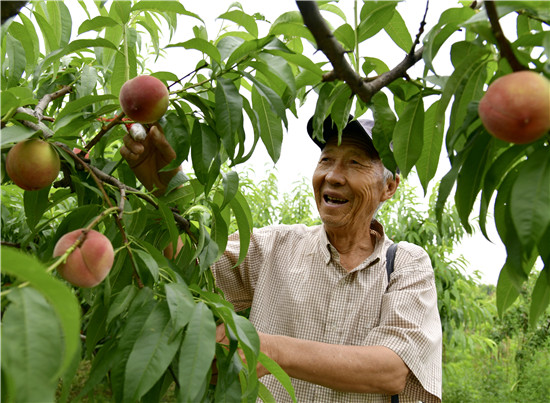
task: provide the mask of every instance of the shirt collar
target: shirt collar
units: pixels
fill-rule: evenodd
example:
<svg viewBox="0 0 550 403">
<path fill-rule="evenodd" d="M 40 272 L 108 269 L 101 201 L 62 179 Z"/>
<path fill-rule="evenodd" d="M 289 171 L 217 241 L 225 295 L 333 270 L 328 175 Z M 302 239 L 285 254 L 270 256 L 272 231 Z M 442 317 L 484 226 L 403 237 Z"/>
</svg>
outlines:
<svg viewBox="0 0 550 403">
<path fill-rule="evenodd" d="M 383 250 L 383 246 L 385 237 L 384 229 L 381 223 L 374 219 L 373 219 L 370 226 L 370 230 L 371 234 L 375 236 L 375 245 L 374 250 L 371 256 L 367 259 L 365 267 L 367 267 L 378 258 L 381 256 L 381 251 Z M 320 226 L 321 229 L 318 234 L 319 238 L 320 251 L 323 257 L 323 261 L 328 265 L 332 257 L 333 250 L 337 253 L 335 248 L 331 244 L 329 240 L 323 225 Z"/>
</svg>

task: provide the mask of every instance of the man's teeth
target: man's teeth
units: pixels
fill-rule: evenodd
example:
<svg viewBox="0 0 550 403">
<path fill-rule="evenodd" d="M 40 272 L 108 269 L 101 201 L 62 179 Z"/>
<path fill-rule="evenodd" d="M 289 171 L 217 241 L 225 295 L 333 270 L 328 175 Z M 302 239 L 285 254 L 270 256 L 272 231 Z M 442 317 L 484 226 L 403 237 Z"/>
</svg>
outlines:
<svg viewBox="0 0 550 403">
<path fill-rule="evenodd" d="M 333 197 L 326 195 L 325 194 L 325 198 L 326 202 L 339 204 L 343 204 L 347 202 L 347 200 L 346 199 L 342 199 Z"/>
</svg>

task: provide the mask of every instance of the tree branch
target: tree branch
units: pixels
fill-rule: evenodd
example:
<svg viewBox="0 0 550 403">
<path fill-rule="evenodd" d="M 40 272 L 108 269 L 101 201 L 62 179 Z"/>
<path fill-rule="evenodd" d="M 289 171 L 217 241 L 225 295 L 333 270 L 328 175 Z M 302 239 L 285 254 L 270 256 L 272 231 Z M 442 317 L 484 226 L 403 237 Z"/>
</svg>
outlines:
<svg viewBox="0 0 550 403">
<path fill-rule="evenodd" d="M 86 151 L 90 151 L 93 146 L 111 129 L 115 126 L 121 123 L 122 123 L 122 119 L 125 115 L 124 111 L 122 113 L 116 116 L 107 126 L 103 126 L 99 133 L 85 146 Z"/>
<path fill-rule="evenodd" d="M 484 3 L 491 27 L 493 33 L 496 39 L 498 47 L 502 55 L 508 62 L 513 70 L 514 71 L 519 71 L 526 70 L 526 67 L 521 64 L 514 53 L 510 43 L 505 36 L 499 21 L 499 19 L 494 0 L 486 0 Z"/>
<path fill-rule="evenodd" d="M 368 103 L 376 93 L 400 77 L 405 77 L 408 69 L 420 60 L 422 56 L 423 48 L 414 51 L 415 46 L 419 41 L 419 37 L 423 29 L 424 20 L 421 26 L 421 30 L 411 50 L 404 60 L 391 70 L 373 79 L 365 79 L 355 72 L 352 67 L 344 57 L 347 52 L 333 35 L 328 25 L 323 18 L 315 1 L 301 1 L 297 0 L 296 3 L 303 18 L 305 24 L 312 34 L 316 41 L 318 49 L 324 53 L 332 64 L 334 70 L 328 73 L 323 76 L 323 81 L 330 81 L 335 79 L 339 79 L 345 82 L 350 88 L 363 102 Z"/>
<path fill-rule="evenodd" d="M 59 90 L 51 94 L 47 94 L 40 99 L 36 106 L 34 110 L 34 115 L 40 122 L 43 118 L 43 111 L 51 101 L 58 98 L 63 96 L 71 91 L 73 87 L 66 85 Z"/>
</svg>

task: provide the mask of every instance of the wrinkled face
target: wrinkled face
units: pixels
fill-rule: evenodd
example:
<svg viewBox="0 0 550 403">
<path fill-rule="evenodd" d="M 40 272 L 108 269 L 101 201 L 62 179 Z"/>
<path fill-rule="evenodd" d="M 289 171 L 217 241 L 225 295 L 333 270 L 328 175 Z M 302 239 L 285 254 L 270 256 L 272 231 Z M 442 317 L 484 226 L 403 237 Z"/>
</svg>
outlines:
<svg viewBox="0 0 550 403">
<path fill-rule="evenodd" d="M 313 176 L 312 183 L 318 210 L 326 229 L 347 229 L 352 230 L 356 225 L 364 227 L 365 223 L 369 223 L 379 203 L 391 197 L 393 191 L 388 190 L 384 176 L 384 168 L 382 162 L 377 158 L 371 157 L 365 150 L 365 140 L 348 136 L 343 138 L 339 147 L 336 139 L 329 140 L 323 150 Z"/>
</svg>

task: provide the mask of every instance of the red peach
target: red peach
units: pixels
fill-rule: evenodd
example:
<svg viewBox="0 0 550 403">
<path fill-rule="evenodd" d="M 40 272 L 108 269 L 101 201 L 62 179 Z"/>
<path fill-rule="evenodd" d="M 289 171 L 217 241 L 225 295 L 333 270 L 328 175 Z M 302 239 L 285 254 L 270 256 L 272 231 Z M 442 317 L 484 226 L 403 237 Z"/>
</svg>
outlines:
<svg viewBox="0 0 550 403">
<path fill-rule="evenodd" d="M 60 168 L 60 160 L 58 155 L 54 148 L 48 143 L 39 139 L 29 139 L 18 143 L 10 149 L 7 156 L 6 163 L 6 171 L 8 175 L 16 185 L 25 190 L 39 190 L 49 185 L 57 178 Z"/>
<path fill-rule="evenodd" d="M 159 120 L 165 114 L 169 104 L 169 93 L 165 84 L 160 80 L 151 76 L 143 75 L 134 78 L 125 82 L 121 88 L 119 98 L 121 108 L 128 117 L 139 123 L 153 123 Z"/>
<path fill-rule="evenodd" d="M 478 106 L 479 115 L 483 124 L 489 133 L 502 140 L 518 144 L 526 144 L 537 140 L 550 130 L 550 81 L 543 76 L 533 71 L 519 71 L 498 78 L 490 85 L 486 93 L 482 98 Z"/>
<path fill-rule="evenodd" d="M 57 270 L 64 279 L 76 286 L 86 288 L 94 287 L 103 281 L 108 274 L 114 262 L 114 251 L 111 243 L 107 237 L 100 233 L 94 230 L 90 230 L 86 235 L 83 242 L 68 256 L 66 262 L 60 265 Z M 59 239 L 54 248 L 53 256 L 56 257 L 63 255 L 76 241 L 82 233 L 83 229 L 78 229 L 64 235 Z"/>
</svg>

